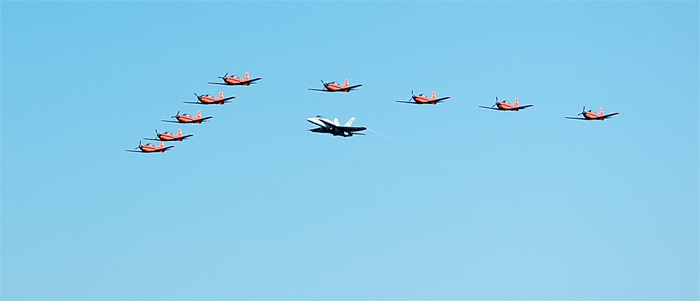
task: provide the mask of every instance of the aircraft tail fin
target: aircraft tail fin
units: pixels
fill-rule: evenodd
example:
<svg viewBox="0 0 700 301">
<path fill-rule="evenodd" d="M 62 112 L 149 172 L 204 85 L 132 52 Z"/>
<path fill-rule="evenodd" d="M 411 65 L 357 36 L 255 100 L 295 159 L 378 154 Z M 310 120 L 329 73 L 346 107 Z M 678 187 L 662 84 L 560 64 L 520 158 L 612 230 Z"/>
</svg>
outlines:
<svg viewBox="0 0 700 301">
<path fill-rule="evenodd" d="M 223 91 L 220 91 L 219 97 L 222 98 L 224 97 L 224 95 Z"/>
<path fill-rule="evenodd" d="M 437 92 L 433 91 L 432 96 L 434 98 L 436 98 L 436 93 Z"/>
<path fill-rule="evenodd" d="M 164 146 L 164 142 L 162 140 L 160 143 L 161 148 L 162 147 Z"/>
<path fill-rule="evenodd" d="M 345 81 L 345 85 L 348 86 L 349 86 L 349 79 L 346 79 Z"/>
<path fill-rule="evenodd" d="M 354 117 L 351 117 L 345 124 L 344 126 L 351 126 L 355 119 Z"/>
<path fill-rule="evenodd" d="M 249 79 L 249 73 L 247 72 L 245 72 L 245 79 Z"/>
<path fill-rule="evenodd" d="M 178 129 L 178 134 L 181 135 L 182 135 L 182 130 L 180 129 Z"/>
<path fill-rule="evenodd" d="M 518 105 L 518 98 L 515 98 L 515 103 L 514 103 L 517 108 Z"/>
<path fill-rule="evenodd" d="M 198 111 L 197 113 L 197 117 L 201 117 L 201 111 Z"/>
<path fill-rule="evenodd" d="M 604 111 L 602 106 L 600 109 L 600 114 L 604 114 Z"/>
</svg>

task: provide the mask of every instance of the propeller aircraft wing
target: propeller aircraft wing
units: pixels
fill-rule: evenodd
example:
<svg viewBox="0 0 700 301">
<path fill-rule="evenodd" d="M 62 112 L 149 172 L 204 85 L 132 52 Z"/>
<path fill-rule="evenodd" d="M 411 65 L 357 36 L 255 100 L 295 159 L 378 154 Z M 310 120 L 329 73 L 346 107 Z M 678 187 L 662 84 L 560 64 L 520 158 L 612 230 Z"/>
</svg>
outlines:
<svg viewBox="0 0 700 301">
<path fill-rule="evenodd" d="M 125 150 L 128 152 L 142 153 L 146 154 L 153 153 L 161 153 L 167 151 L 175 146 L 168 146 L 156 151 L 150 151 L 132 150 Z"/>
<path fill-rule="evenodd" d="M 193 136 L 193 134 L 187 134 L 189 135 L 184 135 L 180 137 L 168 140 L 169 139 L 147 138 L 143 138 L 144 140 L 155 141 L 182 141 L 189 138 Z"/>
<path fill-rule="evenodd" d="M 235 84 L 225 83 L 227 82 L 222 83 L 214 82 L 206 82 L 209 84 L 222 85 L 229 86 L 246 85 L 257 84 L 257 81 L 261 80 L 263 78 L 259 77 L 257 78 L 246 81 L 243 81 Z"/>
<path fill-rule="evenodd" d="M 451 97 L 448 96 L 446 97 L 445 97 L 433 100 L 434 101 L 427 102 L 433 104 L 434 104 L 438 103 L 443 102 Z"/>
<path fill-rule="evenodd" d="M 236 98 L 236 96 L 232 96 L 230 97 L 229 97 L 219 100 L 206 103 L 204 102 L 184 102 L 182 103 L 191 104 L 204 105 L 221 104 L 230 103 L 231 101 L 229 100 Z"/>
<path fill-rule="evenodd" d="M 207 121 L 209 119 L 213 118 L 213 116 L 207 116 L 209 117 L 204 117 L 190 120 L 186 121 L 182 121 L 176 120 L 178 121 L 168 120 L 160 120 L 164 122 L 175 123 L 199 123 Z"/>
<path fill-rule="evenodd" d="M 611 117 L 619 114 L 619 112 L 615 112 L 615 113 L 608 114 L 601 117 L 600 119 L 602 119 L 611 118 Z"/>
<path fill-rule="evenodd" d="M 535 105 L 529 104 L 531 105 L 526 105 L 517 107 L 512 110 L 518 110 L 523 109 L 534 106 Z"/>
<path fill-rule="evenodd" d="M 249 84 L 256 84 L 257 81 L 263 79 L 260 77 L 252 79 L 246 82 Z"/>
<path fill-rule="evenodd" d="M 344 88 L 339 91 L 350 91 L 358 88 L 362 86 L 362 84 L 359 84 L 345 88 Z"/>
</svg>

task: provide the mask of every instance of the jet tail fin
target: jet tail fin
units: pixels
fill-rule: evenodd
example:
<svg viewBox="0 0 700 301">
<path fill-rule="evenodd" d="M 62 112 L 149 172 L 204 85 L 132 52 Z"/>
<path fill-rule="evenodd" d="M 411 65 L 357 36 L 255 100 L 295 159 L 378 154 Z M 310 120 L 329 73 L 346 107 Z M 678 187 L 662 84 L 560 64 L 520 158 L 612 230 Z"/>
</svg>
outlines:
<svg viewBox="0 0 700 301">
<path fill-rule="evenodd" d="M 351 117 L 345 124 L 344 126 L 351 126 L 355 119 L 354 117 Z"/>
</svg>

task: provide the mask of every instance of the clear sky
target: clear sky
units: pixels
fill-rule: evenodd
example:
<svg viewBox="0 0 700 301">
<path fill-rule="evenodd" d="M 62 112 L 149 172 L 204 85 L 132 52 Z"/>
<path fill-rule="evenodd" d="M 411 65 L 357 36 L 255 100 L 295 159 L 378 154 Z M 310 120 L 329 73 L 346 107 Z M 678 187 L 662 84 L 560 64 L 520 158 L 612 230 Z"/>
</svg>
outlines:
<svg viewBox="0 0 700 301">
<path fill-rule="evenodd" d="M 248 299 L 700 299 L 700 192 L 700 26 L 698 2 L 119 2 L 0 2 L 1 11 L 1 231 L 1 299 L 137 299 L 141 300 L 198 299 L 223 300 Z M 154 137 L 154 130 L 175 132 L 178 128 L 195 135 L 166 154 L 128 154 L 145 137 Z M 343 138 L 304 131 L 314 127 L 304 119 L 318 114 L 368 127 L 367 135 Z M 259 84 L 248 88 L 206 85 L 225 73 L 263 77 Z M 182 104 L 200 93 L 236 95 L 234 103 L 213 107 Z M 435 107 L 398 104 L 412 92 L 453 96 Z M 160 122 L 178 111 L 193 114 L 214 115 L 210 123 L 181 126 Z M 307 91 L 322 86 L 319 80 L 340 81 L 365 84 L 355 92 L 336 94 Z M 580 113 L 582 107 L 622 114 L 601 123 L 563 119 Z M 477 108 L 493 104 L 496 97 L 535 106 L 521 112 L 499 112 Z"/>
</svg>

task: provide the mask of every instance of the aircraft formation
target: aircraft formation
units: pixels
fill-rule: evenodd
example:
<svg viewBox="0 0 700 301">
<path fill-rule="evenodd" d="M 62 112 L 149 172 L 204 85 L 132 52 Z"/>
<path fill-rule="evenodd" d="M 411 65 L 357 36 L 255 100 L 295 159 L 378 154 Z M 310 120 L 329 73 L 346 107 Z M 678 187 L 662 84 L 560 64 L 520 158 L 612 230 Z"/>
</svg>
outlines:
<svg viewBox="0 0 700 301">
<path fill-rule="evenodd" d="M 356 135 L 365 135 L 361 132 L 368 128 L 360 126 L 351 126 L 356 118 L 352 117 L 342 126 L 336 117 L 332 120 L 319 116 L 309 117 L 307 121 L 319 127 L 307 130 L 313 132 L 330 134 L 334 136 L 350 137 Z M 174 145 L 165 146 L 164 142 L 180 142 L 193 136 L 193 134 L 182 135 L 182 130 L 178 128 L 178 135 L 167 132 L 160 133 L 156 129 L 156 138 L 143 138 L 152 141 L 160 141 L 160 145 L 142 144 L 139 140 L 139 146 L 128 152 L 149 153 L 161 153 L 173 149 Z M 450 96 L 437 97 L 435 90 L 430 97 L 422 94 L 415 94 L 411 90 L 411 98 L 407 100 L 397 100 L 398 103 L 402 103 L 422 105 L 426 104 L 435 105 L 446 101 Z M 226 74 L 220 78 L 224 82 L 208 82 L 208 84 L 231 86 L 250 86 L 263 78 L 250 78 L 247 71 L 244 78 Z M 322 89 L 308 88 L 312 91 L 327 92 L 343 92 L 348 93 L 362 87 L 362 84 L 351 85 L 347 78 L 343 85 L 333 82 L 325 82 L 321 79 Z M 182 102 L 187 104 L 204 105 L 223 105 L 230 102 L 235 96 L 225 97 L 223 91 L 216 97 L 208 94 L 200 95 L 194 94 L 197 99 L 197 102 Z M 192 116 L 178 111 L 175 115 L 170 117 L 175 120 L 160 120 L 168 123 L 191 124 L 200 124 L 213 118 L 213 116 L 202 117 L 201 111 L 197 111 L 197 116 Z M 500 111 L 519 111 L 535 106 L 532 104 L 520 105 L 517 97 L 513 104 L 505 100 L 501 101 L 496 97 L 495 103 L 491 106 L 478 106 L 481 108 Z M 602 107 L 599 113 L 590 110 L 586 111 L 585 106 L 577 116 L 584 117 L 564 117 L 568 119 L 583 120 L 605 120 L 619 114 L 619 112 L 605 114 Z"/>
<path fill-rule="evenodd" d="M 182 129 L 178 129 L 178 133 L 174 134 L 167 132 L 160 133 L 156 128 L 156 138 L 142 138 L 146 140 L 160 141 L 160 145 L 142 144 L 139 140 L 139 145 L 134 149 L 125 151 L 140 153 L 163 153 L 173 148 L 174 145 L 165 146 L 164 142 L 180 142 L 193 136 L 193 134 L 182 135 Z M 197 102 L 182 102 L 187 104 L 204 105 L 223 105 L 230 102 L 236 96 L 225 97 L 222 90 L 217 97 L 208 94 L 200 95 L 194 94 L 197 99 Z M 181 114 L 179 110 L 174 116 L 170 116 L 175 120 L 160 120 L 167 123 L 190 124 L 201 124 L 213 118 L 213 116 L 202 117 L 201 111 L 197 111 L 197 116 L 192 116 L 185 113 Z M 247 71 L 244 78 L 239 78 L 234 75 L 229 76 L 227 72 L 222 78 L 223 83 L 215 82 L 208 82 L 208 84 L 224 85 L 229 86 L 250 86 L 263 78 L 260 77 L 251 79 Z"/>
</svg>

